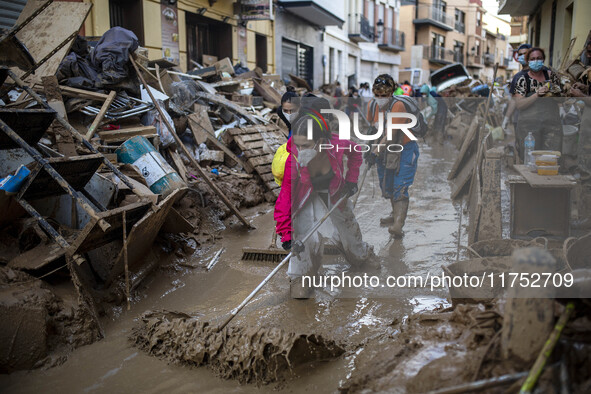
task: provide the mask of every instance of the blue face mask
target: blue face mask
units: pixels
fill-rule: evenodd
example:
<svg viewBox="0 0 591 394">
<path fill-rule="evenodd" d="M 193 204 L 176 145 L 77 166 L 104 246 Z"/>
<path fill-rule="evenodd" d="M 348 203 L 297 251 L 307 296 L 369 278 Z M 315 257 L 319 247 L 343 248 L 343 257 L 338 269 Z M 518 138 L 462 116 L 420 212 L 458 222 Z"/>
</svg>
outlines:
<svg viewBox="0 0 591 394">
<path fill-rule="evenodd" d="M 527 63 L 525 59 L 525 55 L 522 54 L 517 57 L 517 61 L 524 66 L 528 64 Z"/>
<path fill-rule="evenodd" d="M 536 72 L 540 71 L 543 67 L 543 60 L 536 60 L 532 61 L 529 61 L 529 67 L 532 71 Z"/>
</svg>

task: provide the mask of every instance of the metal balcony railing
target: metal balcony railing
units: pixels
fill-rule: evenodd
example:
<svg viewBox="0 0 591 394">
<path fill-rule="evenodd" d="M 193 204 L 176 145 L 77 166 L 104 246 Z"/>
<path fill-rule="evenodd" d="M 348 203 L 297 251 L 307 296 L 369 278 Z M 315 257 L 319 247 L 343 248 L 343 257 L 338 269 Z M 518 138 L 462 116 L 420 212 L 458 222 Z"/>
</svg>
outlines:
<svg viewBox="0 0 591 394">
<path fill-rule="evenodd" d="M 473 54 L 467 56 L 467 65 L 482 65 L 482 56 Z"/>
<path fill-rule="evenodd" d="M 456 63 L 464 63 L 464 53 L 459 51 L 454 51 L 453 54 L 453 61 Z"/>
<path fill-rule="evenodd" d="M 465 24 L 461 22 L 456 21 L 455 24 L 455 30 L 461 33 L 465 33 Z"/>
<path fill-rule="evenodd" d="M 389 28 L 385 28 L 381 36 L 378 41 L 378 46 L 386 48 L 393 49 L 399 51 L 403 51 L 405 47 L 405 33 L 401 31 L 395 29 Z"/>
<path fill-rule="evenodd" d="M 447 26 L 450 30 L 454 28 L 454 18 L 446 13 L 440 8 L 429 6 L 418 6 L 417 17 L 415 20 L 427 20 L 436 22 L 443 25 Z"/>
<path fill-rule="evenodd" d="M 349 14 L 349 36 L 352 40 L 357 42 L 362 41 L 369 42 L 374 40 L 374 28 L 369 22 L 367 18 L 362 15 L 356 14 Z"/>
<path fill-rule="evenodd" d="M 444 47 L 430 45 L 432 46 L 424 46 L 423 57 L 428 59 L 432 62 L 442 63 L 446 64 L 455 62 L 455 55 L 458 53 Z"/>
</svg>

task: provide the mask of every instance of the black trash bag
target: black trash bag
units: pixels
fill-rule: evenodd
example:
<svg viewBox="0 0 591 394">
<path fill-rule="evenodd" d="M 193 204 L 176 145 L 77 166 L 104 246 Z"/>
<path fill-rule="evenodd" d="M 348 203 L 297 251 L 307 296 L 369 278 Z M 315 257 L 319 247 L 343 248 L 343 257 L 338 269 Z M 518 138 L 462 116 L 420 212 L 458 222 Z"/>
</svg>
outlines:
<svg viewBox="0 0 591 394">
<path fill-rule="evenodd" d="M 90 57 L 91 63 L 98 71 L 99 80 L 102 85 L 115 85 L 127 79 L 130 72 L 129 55 L 135 51 L 139 45 L 137 36 L 129 30 L 119 27 L 114 27 L 105 32 L 102 36 Z"/>
<path fill-rule="evenodd" d="M 79 35 L 77 35 L 70 49 L 70 52 L 74 52 L 75 53 L 79 56 L 86 58 L 88 56 L 89 52 L 89 48 L 87 40 L 83 37 Z"/>
<path fill-rule="evenodd" d="M 247 67 L 242 66 L 242 64 L 243 63 L 239 62 L 234 66 L 234 71 L 236 76 L 237 75 L 245 73 L 250 71 L 251 70 Z"/>
<path fill-rule="evenodd" d="M 102 90 L 102 86 L 99 81 L 98 73 L 92 66 L 87 59 L 80 56 L 76 52 L 72 52 L 64 58 L 60 64 L 56 73 L 56 76 L 60 84 L 82 89 L 95 91 Z"/>
</svg>

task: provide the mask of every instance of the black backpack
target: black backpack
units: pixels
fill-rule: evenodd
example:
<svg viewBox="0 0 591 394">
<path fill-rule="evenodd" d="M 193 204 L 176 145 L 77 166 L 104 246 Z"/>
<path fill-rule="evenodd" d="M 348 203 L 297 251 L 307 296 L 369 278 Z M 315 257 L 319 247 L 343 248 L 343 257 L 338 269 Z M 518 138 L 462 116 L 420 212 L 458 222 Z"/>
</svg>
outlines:
<svg viewBox="0 0 591 394">
<path fill-rule="evenodd" d="M 389 106 L 391 109 L 396 101 L 401 101 L 405 106 L 407 113 L 413 114 L 417 119 L 417 124 L 413 128 L 409 128 L 409 130 L 415 137 L 420 138 L 424 138 L 428 131 L 428 126 L 425 120 L 415 99 L 409 96 L 397 95 L 398 96 L 393 96 Z M 370 105 L 370 114 L 374 114 L 377 107 L 377 102 L 373 99 Z"/>
</svg>

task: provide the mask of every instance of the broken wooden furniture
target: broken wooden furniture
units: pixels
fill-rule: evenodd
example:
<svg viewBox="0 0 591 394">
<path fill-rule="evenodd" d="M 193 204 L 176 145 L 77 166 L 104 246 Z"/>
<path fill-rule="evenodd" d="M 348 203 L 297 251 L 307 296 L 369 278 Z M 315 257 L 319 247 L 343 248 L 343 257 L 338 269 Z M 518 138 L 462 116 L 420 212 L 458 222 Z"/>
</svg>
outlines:
<svg viewBox="0 0 591 394">
<path fill-rule="evenodd" d="M 511 238 L 534 238 L 538 236 L 560 239 L 564 239 L 570 236 L 571 198 L 571 190 L 576 184 L 575 179 L 569 175 L 541 176 L 533 172 L 525 165 L 514 165 L 515 169 L 520 175 L 511 175 L 508 180 L 511 191 L 511 213 L 510 218 Z"/>
<path fill-rule="evenodd" d="M 10 149 L 21 148 L 31 156 L 36 161 L 31 173 L 16 196 L 16 199 L 25 210 L 34 217 L 40 219 L 40 225 L 51 234 L 53 229 L 37 212 L 28 202 L 29 199 L 43 198 L 52 195 L 67 193 L 92 217 L 96 217 L 96 213 L 86 197 L 79 192 L 101 164 L 102 155 L 93 156 L 87 159 L 83 157 L 71 160 L 66 158 L 52 159 L 45 159 L 31 144 L 35 145 L 39 140 L 55 117 L 55 110 L 12 110 L 0 109 L 0 149 Z M 79 166 L 86 161 L 85 165 L 91 163 L 85 170 L 92 170 L 90 176 L 82 178 L 77 178 L 78 172 L 83 169 Z M 106 230 L 109 226 L 104 222 L 99 220 L 99 225 Z M 52 235 L 62 239 L 57 242 L 65 246 L 63 238 L 56 233 Z M 56 167 L 52 166 L 51 161 L 60 164 Z M 75 181 L 75 188 L 71 185 L 69 181 Z M 61 174 L 58 170 L 62 170 Z"/>
<path fill-rule="evenodd" d="M 54 112 L 55 120 L 57 120 L 60 124 L 67 131 L 86 148 L 95 154 L 99 154 L 98 150 L 88 141 L 61 116 Z M 13 72 L 2 67 L 0 67 L 0 71 L 4 68 L 10 77 L 18 86 L 24 90 L 41 106 L 48 110 L 52 110 L 48 103 L 45 101 L 18 77 Z M 116 176 L 132 190 L 134 189 L 133 185 L 126 176 L 121 173 L 118 168 L 113 165 L 104 155 L 103 158 L 103 162 Z"/>
<path fill-rule="evenodd" d="M 189 159 L 200 176 L 207 184 L 210 188 L 224 203 L 237 218 L 248 228 L 253 228 L 253 226 L 239 211 L 230 201 L 227 197 L 211 180 L 207 174 L 202 168 L 177 135 L 174 127 L 170 123 L 168 119 L 165 115 L 159 103 L 155 98 L 151 90 L 147 89 L 148 94 L 165 124 L 171 133 L 177 144 L 177 145 Z M 137 76 L 144 85 L 144 86 L 148 86 L 134 59 L 130 54 L 129 59 L 136 72 Z"/>
</svg>

